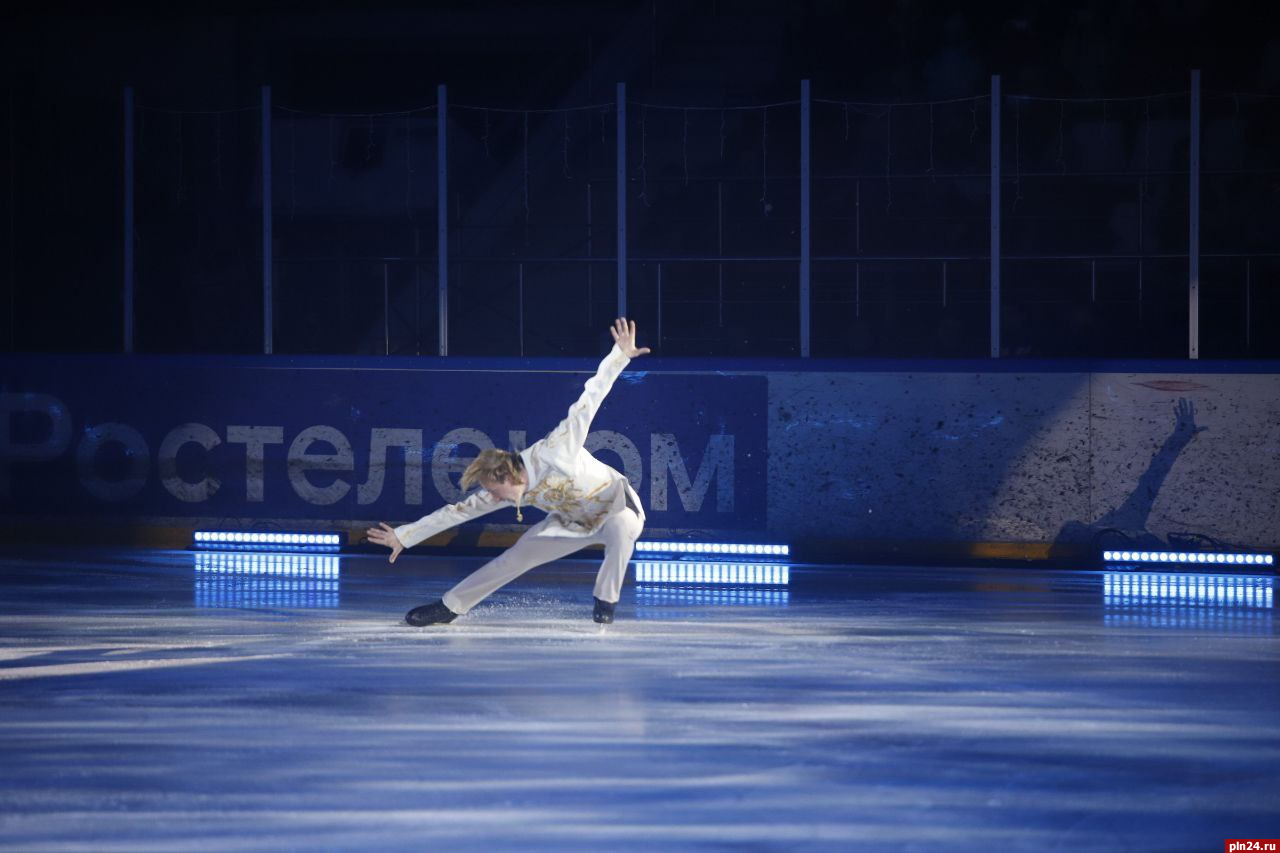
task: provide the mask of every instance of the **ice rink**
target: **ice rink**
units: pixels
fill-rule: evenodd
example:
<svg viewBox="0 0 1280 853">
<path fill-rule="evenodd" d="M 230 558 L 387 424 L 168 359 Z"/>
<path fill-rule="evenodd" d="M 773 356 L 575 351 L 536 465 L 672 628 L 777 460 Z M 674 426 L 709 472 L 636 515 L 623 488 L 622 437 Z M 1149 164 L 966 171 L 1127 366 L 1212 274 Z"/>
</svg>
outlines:
<svg viewBox="0 0 1280 853">
<path fill-rule="evenodd" d="M 477 558 L 343 556 L 298 577 L 235 571 L 185 550 L 0 548 L 0 848 L 19 850 L 570 850 L 574 849 L 1219 851 L 1227 838 L 1280 837 L 1280 649 L 1273 620 L 1273 576 L 1121 574 L 1029 568 L 793 567 L 787 587 L 637 586 L 630 574 L 613 626 L 590 622 L 593 562 L 569 559 L 535 570 L 451 625 L 416 630 L 400 622 L 406 609 L 435 598 L 483 561 Z"/>
</svg>

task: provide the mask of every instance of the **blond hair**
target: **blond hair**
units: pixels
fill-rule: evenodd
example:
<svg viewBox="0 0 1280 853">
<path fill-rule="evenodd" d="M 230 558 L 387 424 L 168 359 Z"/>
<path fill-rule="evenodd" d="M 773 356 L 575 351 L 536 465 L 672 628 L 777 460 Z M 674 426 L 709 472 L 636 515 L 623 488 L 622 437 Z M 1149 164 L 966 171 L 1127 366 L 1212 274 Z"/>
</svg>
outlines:
<svg viewBox="0 0 1280 853">
<path fill-rule="evenodd" d="M 517 473 L 524 470 L 524 464 L 517 453 L 494 449 L 487 449 L 482 451 L 476 459 L 468 465 L 461 478 L 461 485 L 464 491 L 483 481 L 491 481 L 502 483 L 515 480 Z"/>
</svg>

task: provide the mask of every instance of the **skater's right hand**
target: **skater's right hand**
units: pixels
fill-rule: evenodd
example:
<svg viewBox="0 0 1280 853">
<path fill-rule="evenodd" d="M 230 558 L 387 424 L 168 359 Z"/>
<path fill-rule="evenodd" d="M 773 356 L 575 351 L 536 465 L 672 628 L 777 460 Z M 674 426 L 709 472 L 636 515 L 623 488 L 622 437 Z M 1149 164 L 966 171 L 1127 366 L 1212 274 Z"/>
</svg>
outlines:
<svg viewBox="0 0 1280 853">
<path fill-rule="evenodd" d="M 369 541 L 386 546 L 393 550 L 388 561 L 393 564 L 404 548 L 393 529 L 382 521 L 379 528 L 371 528 L 367 530 L 367 537 Z"/>
</svg>

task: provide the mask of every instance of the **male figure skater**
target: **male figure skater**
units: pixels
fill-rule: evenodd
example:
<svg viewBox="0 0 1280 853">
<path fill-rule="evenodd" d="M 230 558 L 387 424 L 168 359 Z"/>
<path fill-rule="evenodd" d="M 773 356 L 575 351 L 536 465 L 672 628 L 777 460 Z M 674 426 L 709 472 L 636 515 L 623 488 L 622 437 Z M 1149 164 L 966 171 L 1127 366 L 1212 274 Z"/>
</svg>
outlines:
<svg viewBox="0 0 1280 853">
<path fill-rule="evenodd" d="M 594 622 L 611 624 L 629 560 L 646 518 L 637 495 L 625 476 L 593 457 L 584 447 L 590 424 L 615 380 L 631 359 L 650 352 L 650 348 L 636 348 L 636 322 L 618 318 L 610 329 L 615 344 L 566 416 L 546 437 L 519 453 L 491 449 L 483 451 L 464 471 L 461 483 L 465 490 L 478 483 L 482 488 L 458 503 L 445 506 L 413 523 L 391 528 L 385 522 L 367 531 L 369 540 L 392 548 L 390 562 L 394 563 L 401 551 L 463 522 L 515 503 L 519 521 L 522 502 L 546 511 L 548 516 L 525 532 L 513 546 L 457 584 L 439 600 L 410 610 L 404 619 L 413 626 L 452 622 L 499 588 L 538 565 L 561 558 L 594 543 L 604 543 L 606 553 L 594 586 Z"/>
</svg>

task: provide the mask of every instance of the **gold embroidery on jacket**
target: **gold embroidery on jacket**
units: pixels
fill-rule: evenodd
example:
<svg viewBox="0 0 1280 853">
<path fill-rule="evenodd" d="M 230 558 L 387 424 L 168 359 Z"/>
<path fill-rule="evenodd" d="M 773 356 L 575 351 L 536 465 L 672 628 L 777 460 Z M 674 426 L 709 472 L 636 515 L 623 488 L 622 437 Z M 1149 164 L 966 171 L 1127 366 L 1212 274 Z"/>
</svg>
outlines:
<svg viewBox="0 0 1280 853">
<path fill-rule="evenodd" d="M 588 530 L 593 529 L 608 511 L 610 501 L 597 495 L 612 484 L 606 482 L 584 496 L 569 478 L 547 478 L 525 494 L 528 502 L 532 505 L 561 517 L 567 526 Z"/>
</svg>

